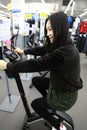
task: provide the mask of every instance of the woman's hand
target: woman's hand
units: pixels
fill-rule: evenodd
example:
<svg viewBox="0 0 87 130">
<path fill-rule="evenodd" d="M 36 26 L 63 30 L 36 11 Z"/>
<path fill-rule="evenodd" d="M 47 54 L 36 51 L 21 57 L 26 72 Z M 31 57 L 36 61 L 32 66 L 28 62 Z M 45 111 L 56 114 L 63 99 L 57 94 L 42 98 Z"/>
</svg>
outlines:
<svg viewBox="0 0 87 130">
<path fill-rule="evenodd" d="M 0 60 L 0 70 L 6 70 L 7 68 L 7 62 L 3 60 Z"/>
<path fill-rule="evenodd" d="M 14 51 L 15 53 L 24 54 L 24 50 L 21 49 L 17 47 Z"/>
</svg>

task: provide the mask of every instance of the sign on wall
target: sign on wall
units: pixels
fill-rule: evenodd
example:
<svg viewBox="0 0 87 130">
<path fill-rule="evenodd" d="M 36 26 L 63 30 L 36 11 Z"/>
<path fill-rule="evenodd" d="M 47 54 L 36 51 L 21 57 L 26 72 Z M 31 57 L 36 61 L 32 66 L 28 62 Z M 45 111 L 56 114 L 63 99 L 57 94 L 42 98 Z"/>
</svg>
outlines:
<svg viewBox="0 0 87 130">
<path fill-rule="evenodd" d="M 10 20 L 6 18 L 1 17 L 0 20 L 0 41 L 5 41 L 11 38 L 10 27 L 11 23 L 10 25 Z"/>
</svg>

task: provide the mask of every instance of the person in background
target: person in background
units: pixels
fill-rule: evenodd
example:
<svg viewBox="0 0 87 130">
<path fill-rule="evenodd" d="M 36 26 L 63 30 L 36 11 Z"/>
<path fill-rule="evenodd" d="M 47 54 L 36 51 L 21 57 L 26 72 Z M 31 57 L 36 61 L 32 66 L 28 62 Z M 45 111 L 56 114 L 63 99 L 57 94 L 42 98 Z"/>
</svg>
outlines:
<svg viewBox="0 0 87 130">
<path fill-rule="evenodd" d="M 66 111 L 73 107 L 73 106 L 76 102 L 78 97 L 78 92 L 83 86 L 82 80 L 80 76 L 80 58 L 78 50 L 74 45 L 71 40 L 69 36 L 69 29 L 67 15 L 62 12 L 58 12 L 51 14 L 46 20 L 45 26 L 44 28 L 45 32 L 46 44 L 42 47 L 31 48 L 29 49 L 23 50 L 17 47 L 14 51 L 22 54 L 35 53 L 36 55 L 40 54 L 41 56 L 36 59 L 18 60 L 19 61 L 9 62 L 7 63 L 6 61 L 0 60 L 0 69 L 3 70 L 8 70 L 12 72 L 18 73 L 31 72 L 49 71 L 50 73 L 49 78 L 44 78 L 37 83 L 37 86 L 35 86 L 42 95 L 41 97 L 34 99 L 31 103 L 31 105 L 35 112 L 39 114 L 42 117 L 53 125 L 57 130 L 59 126 L 59 125 L 57 121 L 52 116 L 49 112 L 48 109 L 52 109 L 62 111 Z M 50 105 L 47 99 L 47 96 L 51 85 L 53 92 L 55 91 L 55 94 L 57 94 L 58 100 L 53 102 L 55 103 L 51 105 Z M 51 95 L 51 99 L 54 98 Z"/>
</svg>

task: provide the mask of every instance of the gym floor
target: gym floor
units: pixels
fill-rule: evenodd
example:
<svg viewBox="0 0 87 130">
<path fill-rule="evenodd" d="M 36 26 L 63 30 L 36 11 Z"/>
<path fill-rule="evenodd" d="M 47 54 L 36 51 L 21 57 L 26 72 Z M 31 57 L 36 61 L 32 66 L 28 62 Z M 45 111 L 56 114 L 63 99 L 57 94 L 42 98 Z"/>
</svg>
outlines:
<svg viewBox="0 0 87 130">
<path fill-rule="evenodd" d="M 0 71 L 0 75 L 2 78 L 0 80 L 0 130 L 20 130 L 20 128 L 22 124 L 25 114 L 25 112 L 20 96 L 19 91 L 18 91 L 16 83 L 14 79 L 8 79 L 9 83 L 9 88 L 12 96 L 11 96 L 13 105 L 16 98 L 17 97 L 19 97 L 20 98 L 17 105 L 16 106 L 14 110 L 14 111 L 9 112 L 11 111 L 1 109 L 2 105 L 4 102 L 6 98 L 8 98 L 7 86 L 6 81 L 5 73 L 4 71 Z M 79 93 L 78 99 L 75 105 L 68 111 L 67 111 L 73 119 L 75 127 L 75 130 L 86 130 L 87 128 L 87 113 L 86 115 L 87 107 L 87 100 L 86 102 L 87 96 L 87 64 L 87 56 L 86 58 L 85 54 L 80 54 L 81 60 L 81 78 L 82 76 L 84 86 L 83 89 L 80 90 Z M 38 97 L 41 96 L 33 86 L 30 90 L 29 86 L 31 83 L 31 79 L 33 76 L 38 75 L 38 73 L 34 73 L 34 75 L 30 74 L 28 74 L 24 76 L 25 78 L 23 81 L 23 73 L 22 75 L 20 74 L 25 92 L 29 106 L 31 112 L 33 112 L 32 108 L 31 108 L 30 104 L 33 99 Z M 8 107 L 8 104 L 10 108 L 10 102 L 8 102 L 7 105 Z M 28 82 L 27 80 L 27 76 L 31 78 L 29 78 Z M 14 95 L 14 99 L 12 98 Z"/>
</svg>

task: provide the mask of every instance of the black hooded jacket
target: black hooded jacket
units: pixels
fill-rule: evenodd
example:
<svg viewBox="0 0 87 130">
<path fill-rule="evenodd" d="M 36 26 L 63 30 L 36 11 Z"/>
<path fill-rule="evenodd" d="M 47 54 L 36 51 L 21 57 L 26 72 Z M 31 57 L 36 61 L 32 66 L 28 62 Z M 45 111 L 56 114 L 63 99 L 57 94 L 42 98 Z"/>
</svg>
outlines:
<svg viewBox="0 0 87 130">
<path fill-rule="evenodd" d="M 53 88 L 57 91 L 63 91 L 74 92 L 83 87 L 82 81 L 80 77 L 80 58 L 79 53 L 76 47 L 71 43 L 72 44 L 66 44 L 57 48 L 52 51 L 47 53 L 46 47 L 38 47 L 25 50 L 24 53 L 27 54 L 35 55 L 39 55 L 42 56 L 36 59 L 22 60 L 20 60 L 10 63 L 7 64 L 7 69 L 12 72 L 18 73 L 31 72 L 36 72 L 43 71 L 47 70 L 50 71 L 50 82 Z"/>
</svg>

